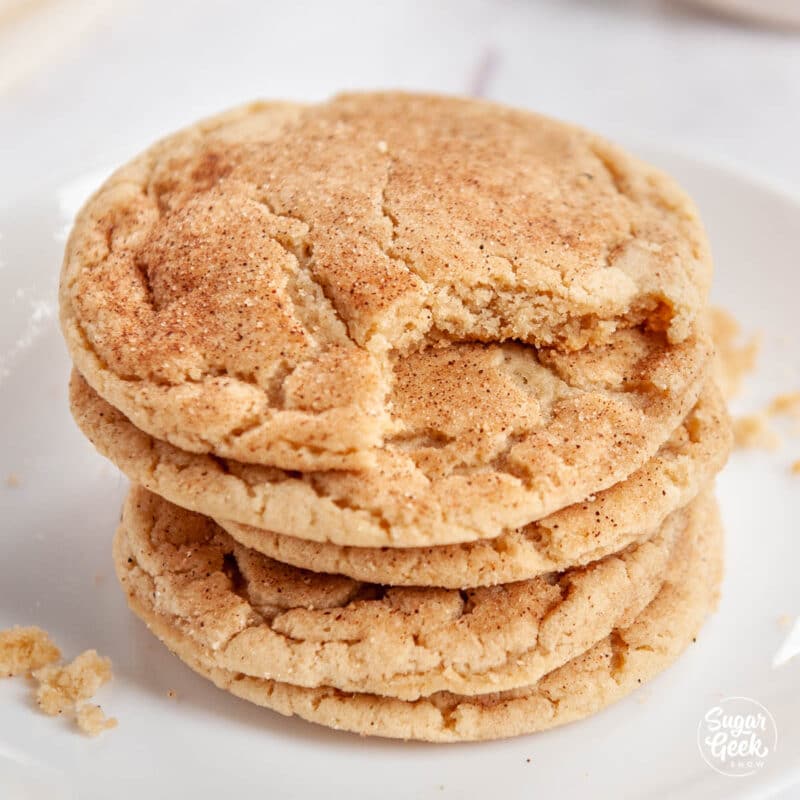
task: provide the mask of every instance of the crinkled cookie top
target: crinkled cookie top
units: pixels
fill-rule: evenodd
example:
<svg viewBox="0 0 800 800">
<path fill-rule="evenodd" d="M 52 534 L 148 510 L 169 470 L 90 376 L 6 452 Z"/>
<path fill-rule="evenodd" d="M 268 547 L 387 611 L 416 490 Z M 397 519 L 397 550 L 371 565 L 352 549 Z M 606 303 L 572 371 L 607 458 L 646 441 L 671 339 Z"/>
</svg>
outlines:
<svg viewBox="0 0 800 800">
<path fill-rule="evenodd" d="M 413 700 L 443 689 L 472 695 L 529 685 L 608 635 L 614 627 L 629 624 L 654 599 L 679 552 L 688 521 L 683 509 L 676 512 L 645 541 L 582 568 L 508 584 L 460 591 L 431 587 L 392 587 L 357 581 L 341 576 L 297 569 L 239 545 L 209 519 L 173 505 L 137 486 L 127 499 L 115 547 L 115 559 L 128 594 L 152 600 L 156 611 L 169 617 L 196 642 L 214 653 L 219 665 L 248 674 L 309 686 L 331 685 L 347 691 L 366 691 Z"/>
<path fill-rule="evenodd" d="M 166 139 L 114 174 L 82 210 L 68 245 L 62 280 L 62 323 L 74 361 L 91 386 L 145 431 L 194 451 L 296 469 L 364 466 L 394 425 L 388 405 L 395 359 L 442 341 L 491 342 L 510 340 L 568 351 L 607 341 L 619 327 L 644 326 L 677 343 L 691 335 L 711 277 L 706 241 L 692 203 L 671 180 L 587 132 L 533 114 L 470 100 L 389 93 L 343 96 L 319 105 L 257 104 L 216 117 Z"/>
</svg>

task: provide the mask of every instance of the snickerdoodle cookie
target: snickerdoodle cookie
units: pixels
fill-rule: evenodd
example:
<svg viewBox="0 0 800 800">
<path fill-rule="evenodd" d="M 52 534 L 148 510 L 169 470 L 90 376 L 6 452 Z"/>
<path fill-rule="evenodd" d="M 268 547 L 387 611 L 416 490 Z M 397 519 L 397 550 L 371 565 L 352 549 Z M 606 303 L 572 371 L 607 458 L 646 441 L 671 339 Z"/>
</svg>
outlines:
<svg viewBox="0 0 800 800">
<path fill-rule="evenodd" d="M 698 402 L 672 436 L 645 465 L 623 481 L 585 500 L 523 527 L 505 531 L 495 538 L 435 547 L 387 548 L 352 547 L 306 540 L 227 520 L 216 520 L 236 541 L 280 561 L 313 571 L 340 573 L 359 580 L 398 586 L 429 586 L 464 588 L 517 581 L 586 564 L 649 538 L 671 512 L 690 503 L 726 463 L 732 444 L 732 428 L 723 398 L 717 388 L 709 384 Z"/>
<path fill-rule="evenodd" d="M 417 424 L 419 394 L 396 413 L 407 371 L 439 369 L 438 344 L 465 343 L 451 353 L 477 369 L 475 343 L 521 342 L 533 354 L 527 367 L 520 344 L 486 350 L 477 361 L 513 362 L 498 379 L 510 400 L 493 429 L 475 446 L 491 462 L 493 452 L 517 448 L 522 462 L 546 440 L 560 462 L 572 455 L 555 444 L 562 430 L 591 430 L 607 405 L 610 428 L 642 449 L 641 435 L 665 414 L 670 431 L 677 424 L 675 403 L 643 419 L 640 406 L 682 394 L 704 362 L 699 323 L 712 271 L 706 240 L 693 204 L 669 178 L 588 132 L 540 116 L 479 101 L 395 93 L 346 95 L 315 106 L 260 103 L 220 115 L 162 141 L 113 175 L 84 207 L 69 240 L 61 281 L 61 324 L 72 358 L 90 385 L 143 431 L 188 450 L 296 471 L 372 466 L 392 476 L 400 467 L 380 449 L 389 439 L 417 442 L 431 434 L 431 448 L 462 437 L 460 427 L 447 422 L 429 432 Z M 622 342 L 646 355 L 650 368 L 627 364 L 628 375 L 591 376 L 589 387 L 558 354 Z M 476 399 L 482 386 L 465 366 L 465 391 Z M 551 408 L 551 383 L 568 394 L 571 401 Z M 545 382 L 520 387 L 520 371 L 534 370 Z M 517 414 L 510 403 L 514 393 L 525 399 Z"/>
<path fill-rule="evenodd" d="M 331 687 L 303 688 L 294 684 L 249 676 L 240 670 L 224 667 L 213 648 L 200 641 L 168 607 L 158 607 L 154 594 L 136 591 L 129 586 L 130 574 L 137 569 L 117 538 L 117 572 L 128 590 L 131 607 L 175 654 L 195 670 L 231 693 L 286 715 L 294 715 L 340 730 L 387 737 L 445 742 L 499 738 L 542 730 L 585 717 L 622 698 L 671 664 L 694 639 L 705 619 L 716 605 L 722 572 L 722 533 L 715 502 L 707 495 L 690 506 L 688 524 L 671 559 L 661 591 L 636 619 L 619 626 L 583 653 L 529 685 L 506 691 L 468 696 L 443 691 L 411 701 L 374 693 L 346 692 Z M 206 616 L 203 612 L 193 628 Z"/>
<path fill-rule="evenodd" d="M 125 506 L 115 548 L 115 559 L 128 592 L 172 619 L 172 624 L 212 654 L 218 667 L 308 687 L 334 686 L 343 690 L 383 694 L 410 700 L 444 690 L 470 695 L 516 688 L 533 682 L 593 645 L 617 627 L 626 627 L 650 603 L 661 587 L 678 542 L 687 528 L 687 511 L 677 510 L 650 539 L 584 567 L 520 582 L 463 591 L 434 588 L 392 587 L 355 581 L 344 576 L 311 572 L 288 566 L 239 545 L 209 519 L 177 507 L 139 487 L 133 487 Z"/>
<path fill-rule="evenodd" d="M 664 349 L 661 335 L 628 328 L 611 334 L 611 342 L 567 354 L 539 351 L 516 344 L 493 345 L 459 344 L 429 349 L 400 361 L 393 390 L 393 416 L 403 424 L 390 441 L 375 451 L 375 464 L 361 469 L 294 472 L 191 453 L 145 434 L 100 396 L 77 374 L 73 376 L 71 394 L 72 413 L 89 439 L 135 481 L 187 508 L 212 516 L 314 541 L 365 547 L 414 547 L 452 544 L 499 536 L 503 531 L 525 525 L 610 487 L 644 466 L 673 433 L 697 401 L 705 378 L 709 343 L 697 336 Z"/>
</svg>

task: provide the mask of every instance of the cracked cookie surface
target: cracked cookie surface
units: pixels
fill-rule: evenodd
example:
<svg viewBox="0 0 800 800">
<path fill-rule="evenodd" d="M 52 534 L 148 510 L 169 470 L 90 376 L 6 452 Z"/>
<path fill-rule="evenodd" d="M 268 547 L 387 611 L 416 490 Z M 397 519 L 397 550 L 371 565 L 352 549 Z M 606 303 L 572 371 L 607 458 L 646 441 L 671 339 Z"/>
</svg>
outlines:
<svg viewBox="0 0 800 800">
<path fill-rule="evenodd" d="M 190 453 L 143 433 L 74 373 L 71 383 L 71 407 L 78 424 L 89 439 L 136 482 L 182 506 L 212 516 L 318 542 L 369 547 L 408 547 L 441 545 L 491 538 L 578 502 L 628 477 L 654 455 L 688 414 L 702 390 L 710 343 L 702 335 L 663 349 L 660 334 L 631 329 L 615 332 L 610 343 L 567 354 L 506 345 L 451 344 L 412 354 L 397 364 L 392 395 L 396 433 L 374 453 L 374 465 L 362 469 L 294 472 Z"/>
<path fill-rule="evenodd" d="M 617 628 L 582 654 L 542 677 L 531 686 L 470 697 L 443 691 L 411 702 L 375 694 L 344 692 L 331 687 L 305 688 L 284 682 L 256 678 L 220 666 L 213 651 L 197 642 L 175 623 L 172 616 L 159 612 L 147 596 L 132 595 L 131 608 L 145 621 L 150 629 L 186 664 L 224 690 L 288 716 L 294 715 L 335 729 L 376 736 L 442 742 L 495 739 L 539 731 L 586 717 L 631 693 L 675 661 L 696 637 L 706 617 L 716 606 L 722 574 L 722 530 L 715 502 L 710 498 L 692 505 L 685 534 L 666 574 L 666 580 L 656 597 L 632 623 Z M 118 563 L 121 578 L 126 568 Z"/>
<path fill-rule="evenodd" d="M 629 625 L 658 592 L 686 528 L 688 512 L 676 511 L 650 539 L 582 568 L 520 582 L 463 591 L 435 588 L 393 587 L 355 581 L 344 576 L 310 572 L 283 564 L 239 545 L 208 518 L 180 509 L 136 486 L 127 499 L 115 545 L 115 563 L 126 591 L 165 615 L 191 639 L 211 653 L 218 666 L 257 677 L 286 681 L 305 686 L 334 686 L 347 691 L 373 692 L 411 700 L 440 691 L 477 694 L 525 686 L 592 646 L 614 628 Z"/>
<path fill-rule="evenodd" d="M 671 437 L 645 465 L 621 482 L 580 503 L 570 506 L 529 525 L 502 533 L 496 538 L 455 545 L 421 548 L 380 548 L 350 547 L 301 539 L 226 520 L 216 520 L 237 541 L 277 560 L 314 571 L 344 574 L 355 579 L 398 586 L 426 585 L 453 588 L 494 585 L 524 580 L 549 572 L 557 572 L 594 561 L 650 537 L 670 513 L 690 503 L 724 465 L 732 446 L 731 424 L 721 393 L 714 385 L 707 385 L 699 401 Z"/>
<path fill-rule="evenodd" d="M 113 175 L 82 210 L 68 244 L 61 282 L 61 322 L 73 361 L 95 390 L 145 431 L 189 451 L 302 470 L 375 466 L 375 448 L 394 435 L 411 441 L 423 434 L 391 412 L 399 404 L 394 387 L 408 355 L 422 360 L 440 343 L 524 342 L 545 355 L 613 342 L 620 332 L 635 327 L 660 333 L 664 351 L 692 339 L 711 275 L 707 245 L 693 205 L 669 179 L 589 133 L 542 117 L 477 101 L 388 93 L 344 96 L 319 105 L 257 104 L 205 121 L 158 144 Z"/>
</svg>

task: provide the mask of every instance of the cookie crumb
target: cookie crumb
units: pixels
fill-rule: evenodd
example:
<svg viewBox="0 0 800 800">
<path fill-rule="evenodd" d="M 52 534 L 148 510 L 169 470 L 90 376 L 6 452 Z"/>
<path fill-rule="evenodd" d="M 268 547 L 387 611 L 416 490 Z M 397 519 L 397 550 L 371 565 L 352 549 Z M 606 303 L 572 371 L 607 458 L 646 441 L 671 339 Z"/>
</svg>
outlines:
<svg viewBox="0 0 800 800">
<path fill-rule="evenodd" d="M 800 475 L 800 460 L 798 460 L 793 462 L 790 468 L 791 472 L 796 475 Z"/>
<path fill-rule="evenodd" d="M 6 478 L 6 483 L 7 487 L 12 488 L 18 488 L 21 482 L 18 474 L 13 472 L 8 474 Z"/>
<path fill-rule="evenodd" d="M 768 408 L 768 412 L 772 415 L 782 415 L 800 418 L 800 390 L 779 395 L 773 399 Z"/>
<path fill-rule="evenodd" d="M 104 684 L 111 680 L 111 659 L 99 657 L 96 650 L 86 650 L 73 661 L 65 666 L 50 665 L 37 670 L 33 673 L 33 677 L 40 683 L 36 691 L 36 703 L 43 712 L 53 717 L 65 713 L 71 714 L 75 713 L 79 728 L 82 724 L 78 719 L 81 709 L 77 707 L 82 700 L 87 700 Z"/>
<path fill-rule="evenodd" d="M 770 426 L 768 413 L 763 411 L 741 416 L 733 421 L 734 438 L 736 446 L 740 448 L 761 448 L 773 450 L 779 446 L 780 440 L 777 434 Z"/>
<path fill-rule="evenodd" d="M 10 629 L 0 631 L 0 676 L 6 676 L 10 677 L 30 673 L 60 660 L 62 654 L 45 631 L 37 627 L 24 627 L 16 626 Z"/>
<path fill-rule="evenodd" d="M 741 344 L 741 326 L 733 316 L 723 309 L 716 307 L 710 309 L 711 328 L 716 350 L 715 369 L 717 382 L 727 399 L 738 394 L 745 376 L 754 369 L 761 345 L 761 335 L 756 335 Z M 800 421 L 800 390 L 777 395 L 763 410 L 734 419 L 735 446 L 739 448 L 760 448 L 774 450 L 780 445 L 781 439 L 770 423 L 771 418 L 778 416 L 788 416 Z M 792 465 L 792 472 L 800 475 L 800 466 Z"/>
<path fill-rule="evenodd" d="M 117 726 L 117 719 L 106 718 L 100 707 L 86 702 L 98 689 L 112 678 L 111 659 L 99 656 L 95 650 L 87 650 L 65 666 L 60 664 L 61 653 L 46 631 L 34 626 L 27 627 L 15 626 L 0 632 L 0 676 L 30 675 L 37 683 L 34 691 L 37 705 L 44 713 L 53 716 L 66 714 L 74 718 L 80 730 L 92 736 Z"/>
<path fill-rule="evenodd" d="M 177 694 L 176 690 L 172 689 L 169 689 L 166 694 L 169 699 L 173 699 L 173 700 L 177 698 Z"/>
<path fill-rule="evenodd" d="M 116 719 L 112 717 L 106 717 L 100 706 L 87 703 L 78 708 L 76 715 L 76 722 L 79 729 L 88 735 L 94 737 L 105 731 L 117 727 L 118 723 Z"/>
<path fill-rule="evenodd" d="M 710 311 L 712 334 L 717 351 L 716 370 L 718 383 L 725 396 L 729 399 L 739 393 L 744 377 L 754 370 L 761 345 L 761 336 L 756 334 L 743 343 L 737 343 L 741 336 L 741 327 L 737 320 L 728 312 L 718 307 L 712 307 Z"/>
<path fill-rule="evenodd" d="M 37 704 L 46 714 L 55 715 L 74 710 L 78 703 L 91 697 L 99 688 L 110 680 L 112 676 L 110 659 L 100 657 L 95 650 L 87 650 L 65 666 L 48 665 L 35 671 L 32 676 L 40 683 L 36 693 Z"/>
<path fill-rule="evenodd" d="M 776 396 L 763 410 L 752 414 L 745 415 L 734 420 L 734 434 L 736 446 L 743 448 L 755 448 L 776 449 L 781 443 L 780 437 L 770 424 L 770 420 L 776 416 L 788 416 L 800 419 L 800 392 L 791 392 Z M 795 471 L 794 464 L 791 471 Z"/>
</svg>

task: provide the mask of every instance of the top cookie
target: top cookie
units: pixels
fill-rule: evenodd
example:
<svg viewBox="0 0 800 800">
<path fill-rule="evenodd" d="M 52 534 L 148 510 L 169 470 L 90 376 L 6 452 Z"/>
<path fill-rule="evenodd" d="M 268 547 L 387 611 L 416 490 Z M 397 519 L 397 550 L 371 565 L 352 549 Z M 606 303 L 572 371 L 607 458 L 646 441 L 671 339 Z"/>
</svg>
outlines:
<svg viewBox="0 0 800 800">
<path fill-rule="evenodd" d="M 475 342 L 515 341 L 566 351 L 607 342 L 618 329 L 642 325 L 677 343 L 691 336 L 711 278 L 707 245 L 693 205 L 671 180 L 587 132 L 532 114 L 475 101 L 388 93 L 343 96 L 321 105 L 258 104 L 224 114 L 163 141 L 114 174 L 82 210 L 68 244 L 61 284 L 62 325 L 75 364 L 95 390 L 145 431 L 188 450 L 292 469 L 360 467 L 374 463 L 373 451 L 396 426 L 387 406 L 397 358 L 442 341 Z"/>
</svg>

